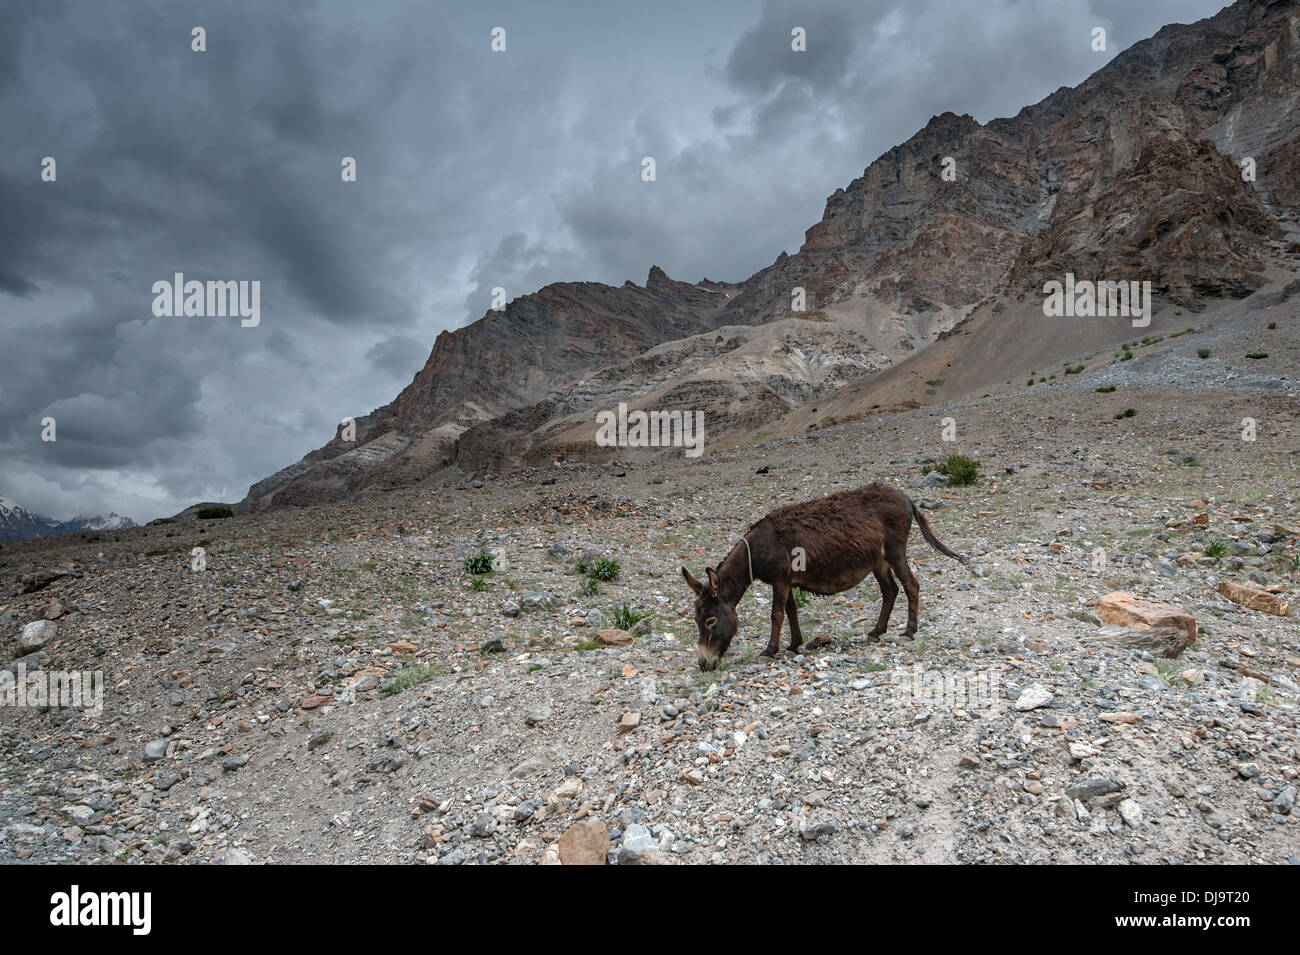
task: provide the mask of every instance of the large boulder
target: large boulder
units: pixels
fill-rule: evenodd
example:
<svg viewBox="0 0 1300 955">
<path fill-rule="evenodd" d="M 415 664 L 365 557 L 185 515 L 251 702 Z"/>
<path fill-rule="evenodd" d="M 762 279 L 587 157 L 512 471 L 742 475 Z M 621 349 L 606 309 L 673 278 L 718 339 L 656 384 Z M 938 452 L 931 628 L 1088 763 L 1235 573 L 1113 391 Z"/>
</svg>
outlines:
<svg viewBox="0 0 1300 955">
<path fill-rule="evenodd" d="M 1099 598 L 1093 606 L 1104 623 L 1125 627 L 1153 628 L 1166 626 L 1177 627 L 1187 634 L 1189 645 L 1195 641 L 1197 634 L 1197 625 L 1194 618 L 1180 608 L 1168 603 L 1141 598 L 1127 592 L 1112 592 Z"/>
</svg>

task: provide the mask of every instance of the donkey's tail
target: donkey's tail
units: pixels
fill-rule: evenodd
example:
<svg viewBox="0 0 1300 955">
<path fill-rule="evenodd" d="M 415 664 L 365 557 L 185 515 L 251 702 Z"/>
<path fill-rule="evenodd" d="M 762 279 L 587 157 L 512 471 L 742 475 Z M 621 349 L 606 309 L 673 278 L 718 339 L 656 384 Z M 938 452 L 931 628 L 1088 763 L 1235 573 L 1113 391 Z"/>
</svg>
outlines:
<svg viewBox="0 0 1300 955">
<path fill-rule="evenodd" d="M 925 539 L 935 550 L 964 564 L 968 562 L 967 558 L 951 550 L 938 540 L 934 534 L 928 522 L 915 503 L 910 498 L 906 498 L 911 509 L 911 513 L 916 519 L 919 527 Z"/>
</svg>

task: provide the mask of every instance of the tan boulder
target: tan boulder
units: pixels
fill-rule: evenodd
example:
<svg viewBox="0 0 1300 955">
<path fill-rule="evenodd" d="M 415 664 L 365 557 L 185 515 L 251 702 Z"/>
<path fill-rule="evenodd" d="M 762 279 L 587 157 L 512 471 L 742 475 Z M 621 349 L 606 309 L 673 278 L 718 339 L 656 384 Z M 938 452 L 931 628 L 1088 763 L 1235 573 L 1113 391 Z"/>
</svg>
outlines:
<svg viewBox="0 0 1300 955">
<path fill-rule="evenodd" d="M 1279 616 L 1287 616 L 1289 608 L 1289 604 L 1278 595 L 1261 590 L 1228 581 L 1221 581 L 1218 586 L 1219 593 L 1235 603 L 1256 610 Z"/>
<path fill-rule="evenodd" d="M 599 819 L 589 818 L 576 823 L 561 836 L 558 845 L 559 862 L 564 865 L 604 865 L 610 848 L 610 840 L 605 823 Z"/>
<path fill-rule="evenodd" d="M 1168 603 L 1140 598 L 1131 593 L 1121 591 L 1109 593 L 1099 598 L 1094 605 L 1099 617 L 1107 624 L 1128 627 L 1151 628 L 1170 626 L 1180 628 L 1187 634 L 1189 646 L 1197 636 L 1197 624 L 1192 616 L 1176 606 Z"/>
</svg>

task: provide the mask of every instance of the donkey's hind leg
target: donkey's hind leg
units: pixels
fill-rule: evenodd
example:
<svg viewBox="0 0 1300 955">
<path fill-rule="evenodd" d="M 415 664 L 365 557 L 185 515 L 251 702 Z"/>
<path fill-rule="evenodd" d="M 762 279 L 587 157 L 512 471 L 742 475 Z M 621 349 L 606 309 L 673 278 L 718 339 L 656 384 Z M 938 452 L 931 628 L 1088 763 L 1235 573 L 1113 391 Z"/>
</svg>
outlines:
<svg viewBox="0 0 1300 955">
<path fill-rule="evenodd" d="M 790 642 L 788 648 L 792 653 L 797 653 L 802 643 L 802 637 L 797 615 L 797 604 L 792 590 L 786 600 L 786 614 L 790 631 Z"/>
<path fill-rule="evenodd" d="M 882 598 L 882 605 L 879 618 L 875 626 L 868 634 L 868 642 L 879 642 L 879 638 L 886 631 L 899 588 L 890 571 L 888 564 L 882 561 L 873 572 L 880 587 Z"/>
<path fill-rule="evenodd" d="M 891 553 L 886 553 L 889 563 L 902 586 L 906 594 L 908 603 L 908 620 L 903 636 L 913 636 L 918 628 L 919 604 L 919 583 L 908 565 L 905 546 L 898 548 Z"/>
</svg>

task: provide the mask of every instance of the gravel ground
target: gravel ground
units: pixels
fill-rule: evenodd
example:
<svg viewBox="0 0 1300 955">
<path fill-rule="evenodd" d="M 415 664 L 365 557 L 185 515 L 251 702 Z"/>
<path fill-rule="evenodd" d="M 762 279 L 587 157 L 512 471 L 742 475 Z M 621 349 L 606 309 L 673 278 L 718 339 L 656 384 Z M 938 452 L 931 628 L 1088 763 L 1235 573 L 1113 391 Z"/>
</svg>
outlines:
<svg viewBox="0 0 1300 955">
<path fill-rule="evenodd" d="M 746 450 L 609 467 L 566 465 L 308 509 L 3 546 L 4 578 L 69 563 L 78 573 L 0 603 L 0 663 L 15 658 L 23 625 L 53 613 L 55 637 L 22 660 L 29 670 L 101 670 L 106 691 L 99 716 L 72 707 L 0 709 L 0 862 L 543 862 L 589 853 L 622 862 L 1296 862 L 1298 621 L 1245 608 L 1218 594 L 1219 581 L 1295 591 L 1300 449 L 1296 398 L 1213 390 L 1190 405 L 1181 388 L 1130 388 L 1099 395 L 1064 378 L 1021 394 L 849 425 Z M 831 643 L 804 655 L 762 659 L 769 589 L 760 584 L 740 603 L 742 634 L 718 672 L 697 670 L 689 599 L 676 568 L 717 563 L 747 526 L 773 507 L 874 480 L 901 486 L 923 504 L 940 539 L 973 559 L 967 571 L 912 537 L 911 557 L 922 587 L 921 630 L 905 641 L 901 605 L 882 644 L 866 643 L 880 600 L 873 581 L 838 597 L 813 597 L 801 613 L 806 639 L 823 634 Z M 1175 661 L 1097 640 L 1096 597 L 1118 589 L 1179 605 L 1200 623 L 1197 642 Z M 928 459 L 953 450 L 981 460 L 981 482 L 969 488 L 919 488 Z M 618 579 L 586 585 L 574 566 L 583 555 L 618 561 Z M 598 644 L 622 606 L 645 616 L 624 645 Z M 469 575 L 463 561 L 483 551 L 499 556 L 492 574 Z M 1260 421 L 1257 441 L 1242 442 L 1235 425 L 1246 414 Z M 957 418 L 959 442 L 939 441 L 941 417 Z M 205 569 L 190 569 L 195 546 L 205 548 Z"/>
</svg>

